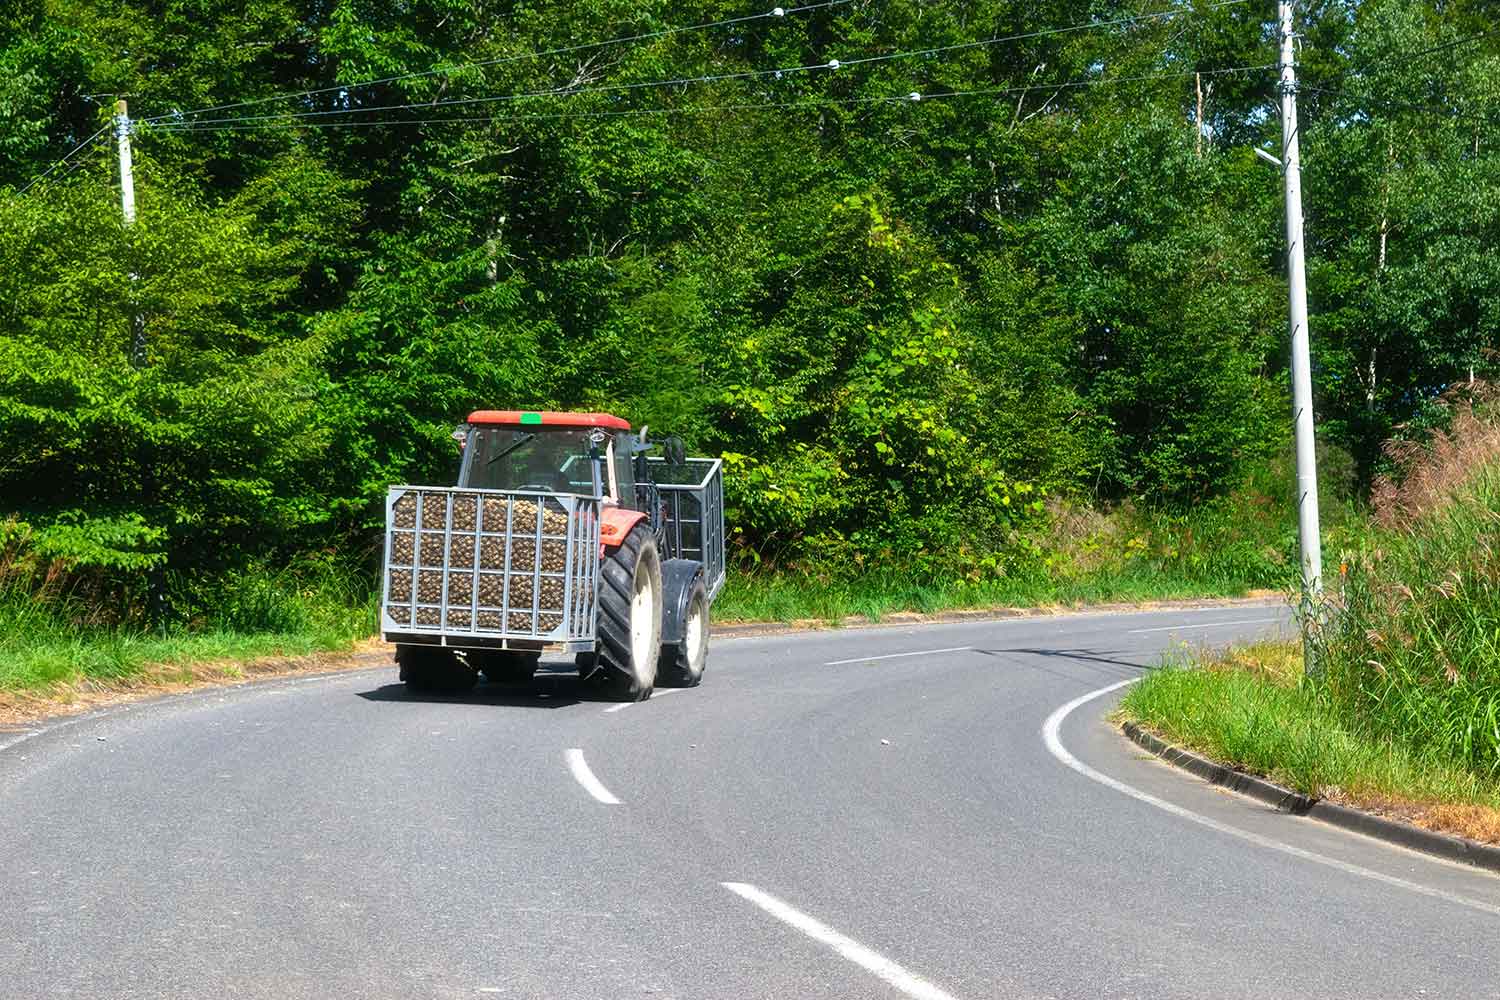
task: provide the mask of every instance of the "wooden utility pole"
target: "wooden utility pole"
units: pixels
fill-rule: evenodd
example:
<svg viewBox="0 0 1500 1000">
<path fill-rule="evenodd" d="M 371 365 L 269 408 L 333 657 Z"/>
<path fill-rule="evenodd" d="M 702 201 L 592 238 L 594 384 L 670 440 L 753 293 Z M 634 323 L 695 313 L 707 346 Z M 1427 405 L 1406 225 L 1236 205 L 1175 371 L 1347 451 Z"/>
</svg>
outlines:
<svg viewBox="0 0 1500 1000">
<path fill-rule="evenodd" d="M 1204 97 L 1201 78 L 1201 73 L 1195 73 L 1196 105 L 1195 125 L 1197 134 L 1195 150 L 1198 157 L 1202 157 Z"/>
</svg>

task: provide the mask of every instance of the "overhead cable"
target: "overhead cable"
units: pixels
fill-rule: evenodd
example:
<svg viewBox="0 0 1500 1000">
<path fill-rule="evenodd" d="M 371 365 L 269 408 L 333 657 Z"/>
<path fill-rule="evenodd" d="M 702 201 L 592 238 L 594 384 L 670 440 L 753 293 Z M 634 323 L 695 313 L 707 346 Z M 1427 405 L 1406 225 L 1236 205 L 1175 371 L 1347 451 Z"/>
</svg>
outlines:
<svg viewBox="0 0 1500 1000">
<path fill-rule="evenodd" d="M 42 173 L 34 177 L 17 191 L 18 195 L 23 194 L 33 186 L 43 180 L 101 137 L 112 126 L 106 125 L 81 142 L 65 155 L 50 166 Z M 71 172 L 72 167 L 64 175 Z"/>
<path fill-rule="evenodd" d="M 920 92 L 852 98 L 832 98 L 815 100 L 704 105 L 675 108 L 629 109 L 610 111 L 533 113 L 510 115 L 447 116 L 432 118 L 406 118 L 337 122 L 270 121 L 252 124 L 192 125 L 170 128 L 171 132 L 203 132 L 281 130 L 308 128 L 355 128 L 484 122 L 495 123 L 526 120 L 593 119 L 672 115 L 686 115 L 723 111 L 786 109 L 807 109 L 866 104 L 899 104 L 977 96 L 1007 96 L 1030 91 L 1073 89 L 1191 77 L 1196 74 L 1208 76 L 1251 72 L 1277 68 L 1275 63 L 1206 70 L 1137 75 L 1050 83 L 1033 83 L 1023 86 L 930 92 Z"/>
<path fill-rule="evenodd" d="M 1348 99 L 1357 102 L 1366 102 L 1384 107 L 1423 112 L 1455 120 L 1475 121 L 1492 125 L 1500 124 L 1500 120 L 1489 116 L 1450 108 L 1399 101 L 1353 93 L 1349 91 L 1330 88 L 1303 85 L 1298 88 L 1299 92 L 1308 92 Z"/>
<path fill-rule="evenodd" d="M 1181 9 L 1078 24 L 923 49 L 767 69 L 588 87 L 560 87 L 516 93 L 333 110 L 163 122 L 164 115 L 142 120 L 157 123 L 160 128 L 185 127 L 195 125 L 249 122 L 295 118 L 324 118 L 342 115 L 371 114 L 384 111 L 461 106 L 515 101 L 536 97 L 568 97 L 584 94 L 619 92 L 673 86 L 783 76 L 796 73 L 838 70 L 845 67 L 914 58 L 1086 30 L 1093 30 L 1136 23 L 1157 18 L 1179 16 L 1190 11 Z M 1234 6 L 1250 2 L 1246 0 L 1220 0 L 1208 7 Z"/>
<path fill-rule="evenodd" d="M 820 0 L 820 2 L 790 8 L 776 7 L 759 13 L 692 25 L 667 28 L 618 38 L 463 63 L 453 66 L 270 96 L 250 100 L 170 113 L 139 119 L 147 122 L 253 106 L 271 102 L 330 93 L 343 93 L 357 89 L 437 75 L 450 75 L 467 70 L 573 53 L 628 43 L 646 41 L 692 31 L 705 30 L 843 5 L 855 0 Z"/>
</svg>

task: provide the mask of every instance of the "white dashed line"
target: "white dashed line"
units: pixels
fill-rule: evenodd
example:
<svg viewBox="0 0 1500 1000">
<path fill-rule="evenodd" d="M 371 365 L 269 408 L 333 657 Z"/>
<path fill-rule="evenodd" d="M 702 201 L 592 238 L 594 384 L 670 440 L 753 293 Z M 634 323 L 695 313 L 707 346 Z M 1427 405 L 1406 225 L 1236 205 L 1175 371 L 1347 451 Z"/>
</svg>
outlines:
<svg viewBox="0 0 1500 1000">
<path fill-rule="evenodd" d="M 580 748 L 571 748 L 566 751 L 566 759 L 572 775 L 585 790 L 596 800 L 606 805 L 617 805 L 621 802 L 603 785 L 590 769 Z"/>
<path fill-rule="evenodd" d="M 915 656 L 930 655 L 955 652 L 971 651 L 975 648 L 971 646 L 963 646 L 882 655 L 845 659 L 826 662 L 822 665 L 829 666 L 868 662 Z"/>
<path fill-rule="evenodd" d="M 774 917 L 833 950 L 841 956 L 865 969 L 905 994 L 918 1000 L 956 1000 L 952 995 L 890 960 L 750 884 L 724 881 L 723 886 Z"/>
<path fill-rule="evenodd" d="M 1128 630 L 1128 634 L 1137 634 L 1168 631 L 1179 631 L 1189 629 L 1198 629 L 1271 623 L 1283 621 L 1279 618 L 1265 618 L 1261 619 L 1227 621 L 1186 625 L 1176 625 Z"/>
<path fill-rule="evenodd" d="M 1102 773 L 1081 762 L 1062 745 L 1059 734 L 1060 726 L 1069 714 L 1080 706 L 1135 682 L 1137 677 L 1106 686 L 1074 699 L 1061 706 L 1046 719 L 1042 728 L 1043 739 L 1050 753 L 1069 768 L 1090 779 L 1176 816 L 1263 847 L 1347 873 L 1494 915 L 1500 916 L 1500 907 L 1488 903 L 1417 883 L 1323 855 L 1218 821 L 1157 797 Z"/>
</svg>

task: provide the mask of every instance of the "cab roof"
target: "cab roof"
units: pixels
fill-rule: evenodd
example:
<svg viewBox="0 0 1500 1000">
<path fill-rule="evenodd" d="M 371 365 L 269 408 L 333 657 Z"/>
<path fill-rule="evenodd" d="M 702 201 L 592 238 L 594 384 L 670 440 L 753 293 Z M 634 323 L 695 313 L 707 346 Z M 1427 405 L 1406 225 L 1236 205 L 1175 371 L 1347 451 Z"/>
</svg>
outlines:
<svg viewBox="0 0 1500 1000">
<path fill-rule="evenodd" d="M 473 424 L 510 426 L 545 426 L 586 428 L 593 427 L 629 431 L 629 422 L 610 414 L 593 412 L 588 413 L 540 411 L 498 410 L 479 410 L 469 414 L 468 423 Z"/>
</svg>

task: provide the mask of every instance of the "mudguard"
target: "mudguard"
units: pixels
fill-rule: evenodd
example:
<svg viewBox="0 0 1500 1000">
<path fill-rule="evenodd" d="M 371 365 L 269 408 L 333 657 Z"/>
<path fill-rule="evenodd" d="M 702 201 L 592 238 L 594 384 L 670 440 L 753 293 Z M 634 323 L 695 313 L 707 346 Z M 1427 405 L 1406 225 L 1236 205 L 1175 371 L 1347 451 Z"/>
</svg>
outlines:
<svg viewBox="0 0 1500 1000">
<path fill-rule="evenodd" d="M 600 528 L 601 554 L 607 549 L 620 545 L 632 529 L 647 515 L 643 512 L 627 509 L 611 505 L 602 506 L 600 514 Z"/>
<path fill-rule="evenodd" d="M 687 604 L 694 585 L 703 575 L 703 564 L 695 560 L 679 559 L 667 559 L 662 562 L 663 584 L 663 605 L 662 644 L 668 645 L 682 642 L 687 614 Z"/>
</svg>

